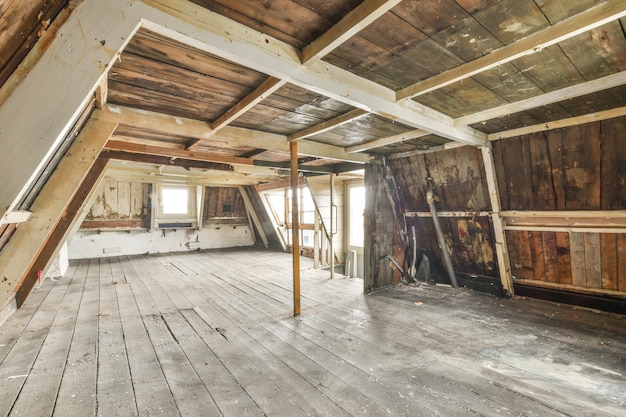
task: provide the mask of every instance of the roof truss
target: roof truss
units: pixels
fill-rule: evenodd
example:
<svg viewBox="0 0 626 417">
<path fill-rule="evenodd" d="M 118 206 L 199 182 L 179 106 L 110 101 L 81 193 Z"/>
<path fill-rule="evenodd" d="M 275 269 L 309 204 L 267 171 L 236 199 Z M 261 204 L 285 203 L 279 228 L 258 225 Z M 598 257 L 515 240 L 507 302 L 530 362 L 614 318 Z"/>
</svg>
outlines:
<svg viewBox="0 0 626 417">
<path fill-rule="evenodd" d="M 594 7 L 530 35 L 518 41 L 494 51 L 482 57 L 402 89 L 397 92 L 397 99 L 400 100 L 412 98 L 441 88 L 470 77 L 521 57 L 538 52 L 545 48 L 622 17 L 626 15 L 626 2 L 620 1 L 608 1 L 598 6 Z"/>
</svg>

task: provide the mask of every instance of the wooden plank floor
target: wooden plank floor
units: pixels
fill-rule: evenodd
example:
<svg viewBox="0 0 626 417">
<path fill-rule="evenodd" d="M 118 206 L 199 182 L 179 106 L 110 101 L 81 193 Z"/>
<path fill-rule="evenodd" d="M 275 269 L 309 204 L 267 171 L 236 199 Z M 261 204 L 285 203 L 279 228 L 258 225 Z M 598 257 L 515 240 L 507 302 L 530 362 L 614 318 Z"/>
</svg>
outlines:
<svg viewBox="0 0 626 417">
<path fill-rule="evenodd" d="M 529 299 L 502 300 L 488 295 L 443 287 L 395 287 L 370 295 L 362 295 L 362 280 L 341 277 L 329 281 L 327 272 L 310 269 L 309 260 L 303 259 L 302 316 L 292 317 L 290 254 L 253 249 L 87 260 L 73 263 L 65 276 L 56 282 L 47 280 L 0 329 L 0 416 L 307 416 L 626 416 L 626 317 Z"/>
</svg>

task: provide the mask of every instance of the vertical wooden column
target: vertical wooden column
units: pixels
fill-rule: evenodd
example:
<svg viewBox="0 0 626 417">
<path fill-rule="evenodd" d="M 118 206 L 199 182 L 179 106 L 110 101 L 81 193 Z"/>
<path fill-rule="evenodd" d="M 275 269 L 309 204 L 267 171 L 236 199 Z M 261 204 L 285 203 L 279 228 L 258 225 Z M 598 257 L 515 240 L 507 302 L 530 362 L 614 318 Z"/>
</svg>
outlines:
<svg viewBox="0 0 626 417">
<path fill-rule="evenodd" d="M 329 187 L 330 189 L 330 226 L 329 235 L 330 267 L 330 278 L 334 279 L 335 268 L 334 245 L 334 230 L 336 226 L 335 223 L 335 219 L 334 206 L 335 208 L 334 199 L 334 174 L 330 173 L 330 183 Z"/>
<path fill-rule="evenodd" d="M 297 141 L 290 141 L 290 164 L 292 201 L 292 245 L 293 267 L 293 290 L 294 312 L 294 316 L 300 315 L 301 308 L 300 303 L 300 253 L 299 230 L 299 219 L 298 188 L 299 184 L 298 171 L 298 164 Z"/>
<path fill-rule="evenodd" d="M 498 187 L 493 158 L 491 143 L 481 147 L 488 188 L 492 209 L 492 223 L 493 223 L 496 248 L 496 254 L 502 286 L 506 296 L 514 297 L 514 290 L 509 259 L 503 220 L 500 214 L 501 208 Z"/>
</svg>

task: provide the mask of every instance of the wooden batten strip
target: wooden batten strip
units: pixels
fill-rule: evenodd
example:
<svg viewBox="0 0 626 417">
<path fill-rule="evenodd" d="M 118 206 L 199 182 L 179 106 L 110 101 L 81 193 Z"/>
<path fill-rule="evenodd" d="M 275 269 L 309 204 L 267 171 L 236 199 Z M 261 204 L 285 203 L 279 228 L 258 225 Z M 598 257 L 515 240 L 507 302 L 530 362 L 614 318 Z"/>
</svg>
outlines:
<svg viewBox="0 0 626 417">
<path fill-rule="evenodd" d="M 397 143 L 401 143 L 409 140 L 419 138 L 431 134 L 421 129 L 416 129 L 404 133 L 388 137 L 375 140 L 361 144 L 348 147 L 345 148 L 346 153 L 350 153 L 361 152 Z"/>
<path fill-rule="evenodd" d="M 528 231 L 551 232 L 560 232 L 583 233 L 626 233 L 626 226 L 604 227 L 580 226 L 554 226 L 546 225 L 542 226 L 520 225 L 506 225 L 503 230 L 512 231 Z"/>
<path fill-rule="evenodd" d="M 550 288 L 554 289 L 581 293 L 612 296 L 620 298 L 624 298 L 626 294 L 622 291 L 619 291 L 607 289 L 591 288 L 585 286 L 559 283 L 554 283 L 536 280 L 522 279 L 515 279 L 515 283 L 523 284 L 535 287 Z"/>
<path fill-rule="evenodd" d="M 180 158 L 200 161 L 232 164 L 249 165 L 253 165 L 253 159 L 227 156 L 205 152 L 166 148 L 115 140 L 109 140 L 105 146 L 106 150 L 118 151 L 167 157 L 172 158 Z"/>
<path fill-rule="evenodd" d="M 261 192 L 279 189 L 287 188 L 291 186 L 291 180 L 281 180 L 279 181 L 271 182 L 263 184 L 260 184 L 256 186 L 257 191 Z M 301 186 L 306 184 L 305 177 L 299 177 L 298 181 L 298 185 Z"/>
<path fill-rule="evenodd" d="M 464 125 L 468 125 L 508 115 L 554 103 L 559 102 L 604 90 L 612 88 L 626 83 L 626 71 L 622 71 L 617 73 L 586 82 L 575 85 L 551 92 L 486 110 L 454 119 L 455 126 Z"/>
<path fill-rule="evenodd" d="M 487 217 L 492 215 L 492 211 L 438 211 L 437 214 L 438 217 L 450 217 L 448 218 L 457 217 Z M 404 216 L 408 218 L 417 217 L 423 217 L 425 218 L 432 217 L 432 212 L 418 212 L 408 211 L 404 213 Z"/>
<path fill-rule="evenodd" d="M 336 48 L 387 12 L 397 5 L 402 0 L 366 0 L 354 9 L 329 30 L 306 47 L 301 54 L 301 62 L 304 64 L 310 64 L 322 58 Z"/>
<path fill-rule="evenodd" d="M 626 3 L 618 1 L 608 1 L 530 35 L 518 41 L 494 51 L 487 55 L 402 89 L 396 93 L 397 100 L 407 99 L 433 91 L 470 77 L 521 57 L 538 52 L 547 47 L 568 39 L 622 17 L 626 15 Z"/>
<path fill-rule="evenodd" d="M 492 141 L 525 135 L 538 132 L 546 131 L 573 126 L 625 116 L 626 114 L 626 106 L 613 109 L 588 114 L 544 123 L 490 134 L 488 136 L 488 141 Z"/>
<path fill-rule="evenodd" d="M 272 77 L 269 77 L 260 85 L 246 97 L 227 111 L 221 116 L 211 123 L 210 128 L 211 130 L 207 134 L 204 139 L 197 139 L 186 147 L 189 151 L 201 144 L 203 140 L 212 137 L 220 130 L 225 127 L 280 88 L 287 83 L 285 82 L 287 81 Z"/>
<path fill-rule="evenodd" d="M 302 139 L 331 130 L 356 119 L 368 113 L 367 111 L 357 108 L 327 121 L 307 129 L 291 134 L 287 136 L 288 141 L 293 141 Z"/>
<path fill-rule="evenodd" d="M 465 146 L 469 146 L 469 145 L 457 142 L 449 142 L 442 145 L 434 146 L 428 149 L 420 150 L 415 150 L 393 154 L 388 156 L 389 160 L 404 158 L 413 156 L 433 153 L 447 150 L 454 149 Z"/>
</svg>

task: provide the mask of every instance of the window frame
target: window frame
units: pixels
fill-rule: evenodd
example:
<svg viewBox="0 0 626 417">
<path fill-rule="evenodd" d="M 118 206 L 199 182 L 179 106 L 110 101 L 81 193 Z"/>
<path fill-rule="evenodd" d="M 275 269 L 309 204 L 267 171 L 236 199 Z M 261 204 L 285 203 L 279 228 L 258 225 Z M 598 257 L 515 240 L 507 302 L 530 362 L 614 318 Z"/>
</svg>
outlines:
<svg viewBox="0 0 626 417">
<path fill-rule="evenodd" d="M 155 209 L 155 225 L 157 228 L 170 227 L 197 227 L 198 223 L 198 193 L 197 186 L 185 184 L 157 183 L 155 189 L 155 199 L 157 203 Z M 175 214 L 162 212 L 164 203 L 163 198 L 163 189 L 182 189 L 187 191 L 187 213 Z M 169 224 L 177 224 L 179 223 L 188 225 L 170 226 Z M 160 226 L 161 223 L 168 223 L 169 226 Z"/>
<path fill-rule="evenodd" d="M 345 201 L 344 204 L 345 210 L 344 233 L 345 239 L 344 243 L 347 251 L 354 250 L 358 252 L 356 253 L 362 254 L 364 248 L 365 242 L 363 241 L 361 246 L 356 246 L 351 244 L 352 222 L 352 206 L 351 189 L 359 187 L 364 189 L 363 211 L 365 211 L 365 187 L 364 180 L 352 180 L 344 182 L 344 197 Z M 363 230 L 364 239 L 365 241 L 365 230 Z"/>
</svg>

